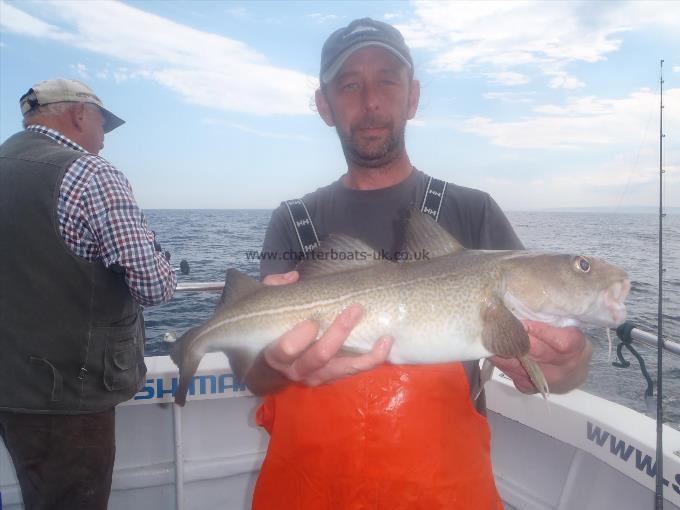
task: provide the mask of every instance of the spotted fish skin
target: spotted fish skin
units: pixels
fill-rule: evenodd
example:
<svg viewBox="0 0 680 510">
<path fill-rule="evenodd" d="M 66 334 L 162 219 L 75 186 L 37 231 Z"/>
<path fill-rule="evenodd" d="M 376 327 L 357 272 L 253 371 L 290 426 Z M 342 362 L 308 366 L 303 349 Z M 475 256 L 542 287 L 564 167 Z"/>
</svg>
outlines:
<svg viewBox="0 0 680 510">
<path fill-rule="evenodd" d="M 422 364 L 474 360 L 496 355 L 521 358 L 540 390 L 548 390 L 538 366 L 527 358 L 529 339 L 520 320 L 532 319 L 563 327 L 593 325 L 614 328 L 625 321 L 625 299 L 630 288 L 628 276 L 623 270 L 596 258 L 574 255 L 526 251 L 491 251 L 467 250 L 426 215 L 413 213 L 406 234 L 406 252 L 426 254 L 426 260 L 395 263 L 372 259 L 373 250 L 361 242 L 344 236 L 333 236 L 322 245 L 320 254 L 342 252 L 367 255 L 364 259 L 338 262 L 321 256 L 300 266 L 300 282 L 283 286 L 266 286 L 235 270 L 228 270 L 224 302 L 208 322 L 189 331 L 177 342 L 172 357 L 180 368 L 180 384 L 175 401 L 183 405 L 188 386 L 202 356 L 210 350 L 222 350 L 232 360 L 232 368 L 242 371 L 270 343 L 304 319 L 319 323 L 320 335 L 346 307 L 355 302 L 363 306 L 364 314 L 345 342 L 344 349 L 358 353 L 369 352 L 377 338 L 386 334 L 395 338 L 387 361 L 394 363 Z"/>
</svg>

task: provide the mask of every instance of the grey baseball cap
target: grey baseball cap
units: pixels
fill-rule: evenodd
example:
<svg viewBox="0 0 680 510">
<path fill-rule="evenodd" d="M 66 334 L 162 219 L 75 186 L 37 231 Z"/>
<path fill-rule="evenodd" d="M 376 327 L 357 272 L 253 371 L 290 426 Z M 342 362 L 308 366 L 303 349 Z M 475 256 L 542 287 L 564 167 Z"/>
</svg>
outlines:
<svg viewBox="0 0 680 510">
<path fill-rule="evenodd" d="M 386 23 L 368 18 L 361 18 L 353 21 L 347 26 L 337 30 L 331 34 L 324 44 L 321 53 L 320 80 L 322 84 L 327 84 L 332 80 L 345 62 L 353 53 L 362 48 L 370 46 L 382 47 L 390 51 L 408 66 L 411 76 L 413 72 L 413 61 L 408 47 L 401 33 L 394 27 Z"/>
<path fill-rule="evenodd" d="M 61 78 L 57 78 L 40 82 L 34 85 L 20 99 L 20 105 L 23 116 L 34 107 L 53 103 L 68 102 L 81 102 L 93 104 L 99 107 L 105 119 L 104 126 L 104 132 L 109 132 L 123 124 L 125 121 L 104 108 L 102 102 L 89 86 L 79 81 Z"/>
</svg>

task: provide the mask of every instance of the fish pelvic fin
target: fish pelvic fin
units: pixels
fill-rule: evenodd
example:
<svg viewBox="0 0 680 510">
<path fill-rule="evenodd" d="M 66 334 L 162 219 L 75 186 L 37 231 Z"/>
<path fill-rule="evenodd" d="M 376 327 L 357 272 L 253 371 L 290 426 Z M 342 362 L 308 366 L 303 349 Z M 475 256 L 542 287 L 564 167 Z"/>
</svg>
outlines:
<svg viewBox="0 0 680 510">
<path fill-rule="evenodd" d="M 534 385 L 546 401 L 549 394 L 549 389 L 547 381 L 538 364 L 526 356 L 521 356 L 519 360 Z"/>
<path fill-rule="evenodd" d="M 483 325 L 481 339 L 483 346 L 491 353 L 508 358 L 525 356 L 529 351 L 530 344 L 529 337 L 523 325 L 498 298 L 490 298 L 482 305 L 481 316 Z"/>
<path fill-rule="evenodd" d="M 192 347 L 193 342 L 203 330 L 203 326 L 197 326 L 190 329 L 185 333 L 176 341 L 170 354 L 172 361 L 176 364 L 179 369 L 180 377 L 179 385 L 175 393 L 175 403 L 181 406 L 185 406 L 187 392 L 190 384 L 202 358 L 202 354 L 198 355 Z"/>
<path fill-rule="evenodd" d="M 489 360 L 488 358 L 485 358 L 482 363 L 479 380 L 479 386 L 475 390 L 472 396 L 473 401 L 476 401 L 478 399 L 482 392 L 486 383 L 491 379 L 495 367 Z"/>
</svg>

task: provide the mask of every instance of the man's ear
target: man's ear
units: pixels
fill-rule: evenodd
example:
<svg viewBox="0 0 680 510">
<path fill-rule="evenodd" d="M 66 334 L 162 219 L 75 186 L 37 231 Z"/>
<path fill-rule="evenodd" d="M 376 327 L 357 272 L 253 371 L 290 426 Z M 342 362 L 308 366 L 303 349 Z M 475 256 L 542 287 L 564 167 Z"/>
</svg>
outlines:
<svg viewBox="0 0 680 510">
<path fill-rule="evenodd" d="M 82 132 L 86 129 L 84 127 L 85 107 L 85 103 L 80 102 L 73 105 L 69 110 L 69 118 L 73 126 L 78 132 Z"/>
<path fill-rule="evenodd" d="M 413 119 L 417 111 L 419 103 L 420 91 L 420 85 L 419 81 L 414 79 L 411 83 L 409 94 L 408 106 L 407 115 L 407 119 L 409 120 Z"/>
<path fill-rule="evenodd" d="M 318 88 L 315 93 L 315 102 L 317 110 L 319 114 L 324 121 L 328 126 L 333 127 L 335 124 L 331 108 L 322 89 Z"/>
</svg>

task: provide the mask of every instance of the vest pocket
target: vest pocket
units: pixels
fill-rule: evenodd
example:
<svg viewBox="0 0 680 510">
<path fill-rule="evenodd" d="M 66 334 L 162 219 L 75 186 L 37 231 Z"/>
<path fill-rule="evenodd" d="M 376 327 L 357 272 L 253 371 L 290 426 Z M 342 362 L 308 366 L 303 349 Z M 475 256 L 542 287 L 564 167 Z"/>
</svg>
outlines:
<svg viewBox="0 0 680 510">
<path fill-rule="evenodd" d="M 111 391 L 136 388 L 139 379 L 138 368 L 140 347 L 136 340 L 136 329 L 128 335 L 117 338 L 109 338 L 106 343 L 104 357 L 104 383 L 107 389 Z"/>
</svg>

